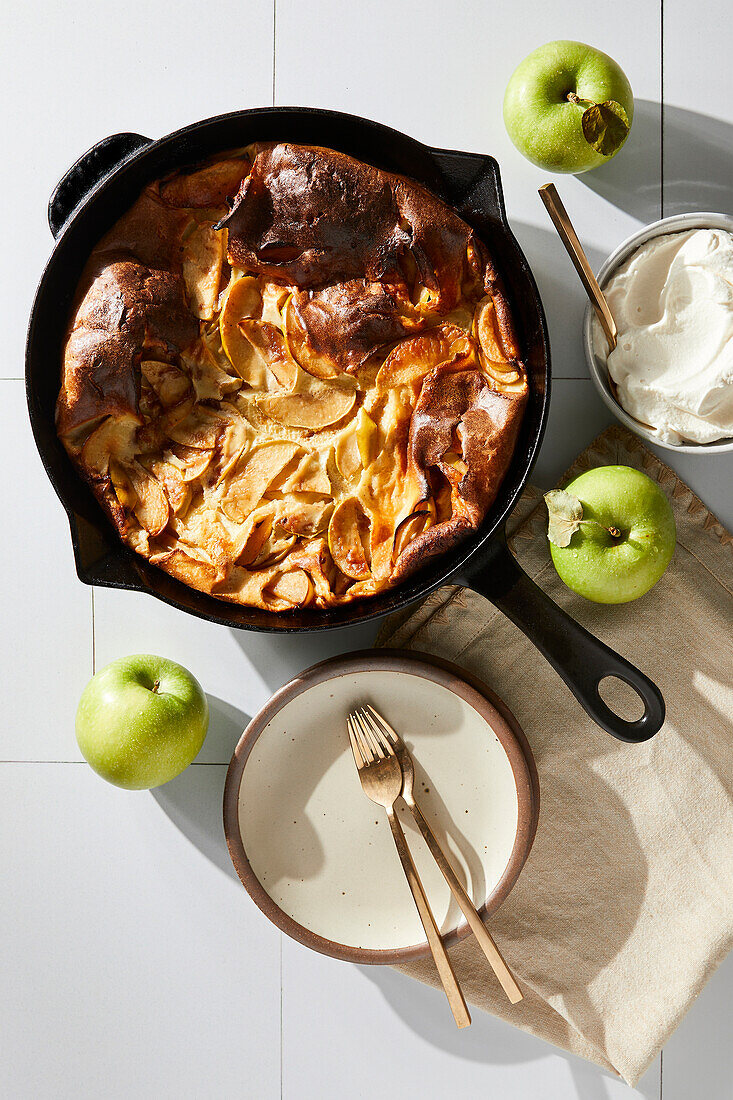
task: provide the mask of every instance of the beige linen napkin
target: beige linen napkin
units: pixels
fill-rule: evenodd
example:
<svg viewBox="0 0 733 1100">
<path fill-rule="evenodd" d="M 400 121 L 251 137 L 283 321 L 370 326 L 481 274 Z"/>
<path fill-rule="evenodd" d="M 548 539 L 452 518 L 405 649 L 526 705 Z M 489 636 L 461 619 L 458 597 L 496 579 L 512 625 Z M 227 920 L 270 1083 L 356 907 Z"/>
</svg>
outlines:
<svg viewBox="0 0 733 1100">
<path fill-rule="evenodd" d="M 643 745 L 621 744 L 592 723 L 565 685 L 521 632 L 487 601 L 470 591 L 448 586 L 435 593 L 416 609 L 388 620 L 377 644 L 423 650 L 454 661 L 485 680 L 509 705 L 526 733 L 537 763 L 541 792 L 539 825 L 533 849 L 517 885 L 489 925 L 525 992 L 525 1001 L 510 1007 L 471 936 L 450 952 L 466 996 L 475 1005 L 553 1043 L 616 1071 L 632 1086 L 648 1066 L 730 948 L 733 932 L 733 539 L 685 485 L 625 430 L 612 426 L 581 455 L 565 478 L 600 464 L 635 465 L 661 484 L 674 505 L 678 546 L 668 572 L 651 592 L 631 605 L 607 606 L 589 603 L 565 588 L 552 567 L 546 540 L 546 511 L 540 491 L 528 487 L 509 523 L 510 544 L 523 568 L 568 613 L 652 677 L 665 695 L 668 719 L 658 735 Z M 425 960 L 400 968 L 423 982 L 438 984 L 431 960 Z"/>
</svg>

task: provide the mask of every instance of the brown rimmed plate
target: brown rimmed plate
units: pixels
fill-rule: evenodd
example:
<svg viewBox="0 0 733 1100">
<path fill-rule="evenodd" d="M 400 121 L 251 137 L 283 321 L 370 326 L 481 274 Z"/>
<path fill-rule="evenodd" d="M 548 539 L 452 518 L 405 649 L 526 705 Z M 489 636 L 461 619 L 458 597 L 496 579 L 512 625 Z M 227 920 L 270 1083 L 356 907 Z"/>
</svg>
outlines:
<svg viewBox="0 0 733 1100">
<path fill-rule="evenodd" d="M 266 916 L 285 933 L 314 950 L 351 962 L 395 964 L 430 953 L 393 845 L 385 813 L 363 796 L 348 743 L 344 718 L 350 707 L 369 700 L 401 731 L 416 760 L 416 796 L 440 840 L 449 851 L 482 915 L 494 913 L 514 886 L 532 846 L 538 818 L 539 792 L 536 769 L 526 739 L 510 711 L 485 685 L 452 664 L 427 655 L 393 650 L 367 650 L 322 662 L 302 673 L 276 693 L 251 721 L 238 744 L 228 770 L 224 798 L 224 826 L 231 859 L 247 891 Z M 407 813 L 401 808 L 403 825 L 446 944 L 455 943 L 470 931 Z"/>
</svg>

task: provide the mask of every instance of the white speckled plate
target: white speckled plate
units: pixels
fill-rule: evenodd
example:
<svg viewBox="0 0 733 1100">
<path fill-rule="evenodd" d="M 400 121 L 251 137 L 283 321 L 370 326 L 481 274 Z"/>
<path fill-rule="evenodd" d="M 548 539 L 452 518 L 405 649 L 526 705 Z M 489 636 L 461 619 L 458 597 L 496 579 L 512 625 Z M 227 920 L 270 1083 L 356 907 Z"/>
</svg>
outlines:
<svg viewBox="0 0 733 1100">
<path fill-rule="evenodd" d="M 266 915 L 285 932 L 316 950 L 353 961 L 394 963 L 428 953 L 428 945 L 398 859 L 384 811 L 364 797 L 350 750 L 345 721 L 349 709 L 370 701 L 403 736 L 414 757 L 416 773 L 415 795 L 438 837 L 450 853 L 477 907 L 492 913 L 512 888 L 532 845 L 538 813 L 537 775 L 526 742 L 512 715 L 487 688 L 454 666 L 424 655 L 393 651 L 365 651 L 315 665 L 276 693 L 245 731 L 230 764 L 224 799 L 224 821 L 231 857 L 245 887 Z M 400 815 L 438 924 L 449 943 L 468 932 L 459 910 L 404 806 Z"/>
</svg>

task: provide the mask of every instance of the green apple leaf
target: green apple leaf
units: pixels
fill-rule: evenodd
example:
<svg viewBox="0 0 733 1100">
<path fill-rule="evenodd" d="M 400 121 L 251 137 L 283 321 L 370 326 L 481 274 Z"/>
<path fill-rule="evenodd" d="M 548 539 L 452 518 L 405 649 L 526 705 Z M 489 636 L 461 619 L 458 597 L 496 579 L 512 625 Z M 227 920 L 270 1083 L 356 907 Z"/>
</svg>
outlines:
<svg viewBox="0 0 733 1100">
<path fill-rule="evenodd" d="M 564 490 L 554 489 L 544 495 L 549 517 L 548 530 L 548 540 L 558 547 L 567 547 L 570 543 L 573 534 L 579 530 L 583 515 L 583 507 L 581 501 L 575 496 Z"/>
<path fill-rule="evenodd" d="M 630 129 L 628 117 L 622 105 L 615 101 L 610 100 L 588 107 L 583 113 L 581 122 L 585 139 L 597 152 L 606 157 L 611 157 L 622 145 Z"/>
</svg>

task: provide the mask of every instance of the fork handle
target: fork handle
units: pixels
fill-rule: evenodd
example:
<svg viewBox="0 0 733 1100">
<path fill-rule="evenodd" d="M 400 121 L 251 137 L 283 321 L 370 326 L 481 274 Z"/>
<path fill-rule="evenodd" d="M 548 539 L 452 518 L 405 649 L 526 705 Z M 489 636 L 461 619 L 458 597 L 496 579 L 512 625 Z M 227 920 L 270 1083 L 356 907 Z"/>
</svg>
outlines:
<svg viewBox="0 0 733 1100">
<path fill-rule="evenodd" d="M 509 1000 L 513 1005 L 523 1000 L 523 995 L 504 959 L 447 857 L 436 838 L 431 828 L 414 799 L 403 798 L 425 840 L 428 847 L 452 892 L 480 946 Z"/>
<path fill-rule="evenodd" d="M 471 1022 L 471 1016 L 444 946 L 415 865 L 407 845 L 403 830 L 393 809 L 387 811 L 394 841 L 428 941 L 441 981 L 458 1028 L 468 1027 Z"/>
</svg>

